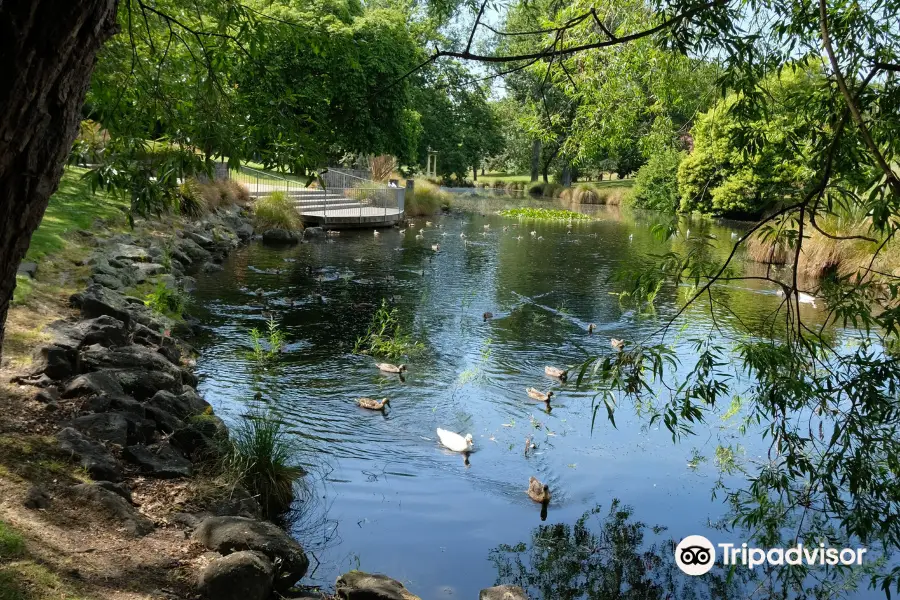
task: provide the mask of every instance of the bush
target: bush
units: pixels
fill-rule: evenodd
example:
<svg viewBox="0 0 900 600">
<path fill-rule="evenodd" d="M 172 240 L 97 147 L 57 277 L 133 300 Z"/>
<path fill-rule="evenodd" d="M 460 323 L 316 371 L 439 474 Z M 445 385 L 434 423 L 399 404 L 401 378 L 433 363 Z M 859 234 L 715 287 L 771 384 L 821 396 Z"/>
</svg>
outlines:
<svg viewBox="0 0 900 600">
<path fill-rule="evenodd" d="M 178 186 L 178 206 L 180 214 L 186 216 L 195 218 L 200 216 L 206 212 L 208 208 L 207 203 L 202 192 L 200 184 L 194 179 L 187 179 Z"/>
<path fill-rule="evenodd" d="M 673 213 L 679 209 L 678 176 L 679 166 L 686 155 L 673 149 L 658 153 L 651 157 L 648 162 L 639 169 L 636 176 L 634 189 L 631 197 L 634 207 Z"/>
<path fill-rule="evenodd" d="M 408 216 L 428 216 L 433 214 L 441 208 L 449 208 L 452 202 L 452 195 L 427 180 L 416 180 L 414 186 L 413 195 L 405 197 L 405 211 Z"/>
<path fill-rule="evenodd" d="M 182 318 L 189 301 L 189 297 L 178 289 L 171 288 L 159 281 L 153 291 L 147 294 L 144 301 L 146 306 L 150 307 L 154 312 L 174 318 L 178 319 Z"/>
<path fill-rule="evenodd" d="M 300 466 L 294 463 L 294 457 L 299 449 L 283 423 L 267 412 L 256 410 L 250 414 L 236 427 L 231 430 L 231 443 L 225 458 L 225 472 L 234 482 L 243 486 L 258 500 L 266 517 L 270 518 L 286 512 L 295 498 L 295 487 L 298 479 L 306 473 Z"/>
<path fill-rule="evenodd" d="M 593 205 L 600 204 L 605 204 L 605 197 L 602 197 L 594 187 L 588 184 L 579 184 L 574 190 L 572 194 L 572 199 L 575 203 L 582 204 L 589 204 Z"/>
<path fill-rule="evenodd" d="M 397 161 L 392 155 L 382 155 L 369 157 L 368 163 L 369 170 L 373 181 L 380 182 L 386 182 L 397 167 Z"/>
<path fill-rule="evenodd" d="M 293 204 L 285 193 L 280 191 L 275 191 L 257 200 L 254 207 L 254 218 L 255 226 L 259 229 L 268 229 L 277 228 L 289 231 L 298 231 L 303 229 L 302 221 L 298 212 Z"/>
</svg>

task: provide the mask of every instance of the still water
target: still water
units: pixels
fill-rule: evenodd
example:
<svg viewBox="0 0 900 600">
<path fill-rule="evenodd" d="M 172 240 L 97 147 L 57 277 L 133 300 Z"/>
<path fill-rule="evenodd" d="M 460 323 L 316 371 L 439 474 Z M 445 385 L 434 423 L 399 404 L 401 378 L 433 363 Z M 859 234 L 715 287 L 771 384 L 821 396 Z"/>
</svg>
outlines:
<svg viewBox="0 0 900 600">
<path fill-rule="evenodd" d="M 714 501 L 711 491 L 720 474 L 713 456 L 718 445 L 739 447 L 740 460 L 754 460 L 766 453 L 758 434 L 739 435 L 737 419 L 718 419 L 697 429 L 696 435 L 675 445 L 665 426 L 651 426 L 626 403 L 618 411 L 614 428 L 602 408 L 592 428 L 592 392 L 544 376 L 544 365 L 571 366 L 590 356 L 611 353 L 610 338 L 644 341 L 675 313 L 678 288 L 663 288 L 650 315 L 621 308 L 609 278 L 617 269 L 648 264 L 650 254 L 684 250 L 685 235 L 662 243 L 651 234 L 652 217 L 625 217 L 616 210 L 597 207 L 593 222 L 576 222 L 569 233 L 565 223 L 521 222 L 499 216 L 493 201 L 470 210 L 414 221 L 426 239 L 389 228 L 376 237 L 370 230 L 344 231 L 332 241 L 321 238 L 291 248 L 273 249 L 255 243 L 231 255 L 223 272 L 199 277 L 195 309 L 210 331 L 199 345 L 201 390 L 225 420 L 241 419 L 257 391 L 307 448 L 299 459 L 313 472 L 309 515 L 294 533 L 316 555 L 307 581 L 329 587 L 337 575 L 352 568 L 389 574 L 424 599 L 477 598 L 480 589 L 499 583 L 521 583 L 537 598 L 615 598 L 620 585 L 645 590 L 634 598 L 710 597 L 709 581 L 683 577 L 674 568 L 670 543 L 692 533 L 740 544 L 739 534 L 714 531 L 710 524 L 726 514 L 721 495 Z M 404 327 L 426 346 L 422 354 L 409 360 L 406 381 L 378 372 L 372 358 L 351 353 L 383 299 L 399 310 Z M 781 302 L 771 289 L 744 284 L 721 290 L 734 314 L 722 312 L 716 318 L 726 337 L 735 318 L 753 322 Z M 263 328 L 271 315 L 287 335 L 287 352 L 265 371 L 246 359 L 250 328 Z M 687 369 L 692 366 L 690 336 L 710 333 L 713 323 L 707 308 L 689 309 L 670 337 Z M 435 427 L 473 434 L 476 446 L 469 465 L 437 444 Z M 545 522 L 525 491 L 532 474 L 550 486 L 553 496 Z M 723 258 L 734 230 L 705 220 L 687 224 L 693 235 L 712 234 L 721 241 Z M 385 415 L 356 408 L 356 397 L 390 397 L 392 405 Z M 524 393 L 531 386 L 556 392 L 550 413 Z M 526 436 L 538 445 L 531 455 L 523 455 Z M 725 476 L 726 486 L 742 483 Z"/>
</svg>

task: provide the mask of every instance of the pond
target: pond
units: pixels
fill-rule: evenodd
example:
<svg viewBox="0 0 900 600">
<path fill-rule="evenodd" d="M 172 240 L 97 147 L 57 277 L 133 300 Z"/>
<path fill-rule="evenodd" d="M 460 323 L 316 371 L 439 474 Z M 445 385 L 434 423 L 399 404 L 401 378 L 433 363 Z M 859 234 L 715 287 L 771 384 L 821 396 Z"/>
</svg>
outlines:
<svg viewBox="0 0 900 600">
<path fill-rule="evenodd" d="M 477 598 L 479 590 L 499 582 L 521 582 L 546 598 L 580 597 L 610 577 L 671 581 L 639 597 L 680 597 L 692 585 L 697 598 L 709 597 L 710 578 L 681 578 L 673 568 L 670 540 L 694 534 L 740 543 L 739 533 L 723 534 L 709 525 L 726 514 L 721 497 L 711 497 L 716 480 L 739 486 L 742 480 L 722 474 L 714 459 L 717 446 L 736 447 L 745 459 L 764 455 L 766 447 L 756 432 L 741 436 L 736 417 L 699 426 L 697 434 L 675 445 L 665 426 L 649 424 L 626 404 L 618 410 L 614 428 L 602 408 L 592 425 L 593 392 L 546 377 L 543 367 L 579 365 L 587 356 L 613 352 L 609 339 L 644 340 L 677 311 L 677 288 L 663 288 L 650 315 L 623 309 L 608 278 L 618 269 L 647 263 L 651 254 L 684 250 L 685 234 L 662 243 L 650 232 L 654 218 L 595 206 L 589 223 L 521 222 L 495 214 L 503 201 L 473 200 L 463 210 L 414 222 L 425 238 L 417 241 L 413 230 L 344 231 L 337 237 L 280 249 L 253 244 L 232 254 L 221 273 L 199 276 L 195 309 L 210 331 L 198 345 L 201 391 L 227 421 L 242 418 L 257 392 L 307 448 L 299 458 L 314 474 L 314 502 L 294 534 L 316 554 L 308 581 L 331 587 L 336 576 L 352 568 L 389 574 L 422 598 Z M 398 310 L 403 327 L 425 346 L 421 355 L 409 359 L 406 380 L 377 371 L 374 359 L 351 352 L 383 300 Z M 726 289 L 729 310 L 716 315 L 717 324 L 727 333 L 735 319 L 753 322 L 781 302 L 774 290 L 746 283 Z M 250 328 L 263 328 L 271 315 L 286 334 L 288 347 L 276 364 L 263 371 L 246 358 Z M 687 368 L 692 366 L 690 334 L 707 334 L 714 325 L 707 308 L 688 309 L 671 338 Z M 437 444 L 436 427 L 474 435 L 475 447 L 468 464 Z M 694 234 L 715 234 L 725 258 L 734 229 L 707 220 L 684 224 Z M 550 485 L 553 495 L 546 517 L 524 493 L 531 475 Z M 354 401 L 361 396 L 392 399 L 386 414 L 363 411 Z M 611 557 L 602 550 L 612 531 L 628 531 L 628 544 Z M 555 392 L 550 411 L 524 393 L 531 386 Z M 555 555 L 531 546 L 551 539 L 576 550 Z M 626 577 L 609 562 L 633 563 Z M 538 447 L 526 457 L 523 450 L 528 436 Z M 619 597 L 593 592 L 591 598 Z"/>
</svg>

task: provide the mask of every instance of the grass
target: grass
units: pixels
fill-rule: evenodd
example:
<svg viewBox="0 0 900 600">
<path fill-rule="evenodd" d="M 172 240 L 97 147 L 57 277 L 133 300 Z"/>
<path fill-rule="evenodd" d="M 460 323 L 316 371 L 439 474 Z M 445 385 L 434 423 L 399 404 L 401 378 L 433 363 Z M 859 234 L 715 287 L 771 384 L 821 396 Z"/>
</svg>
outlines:
<svg viewBox="0 0 900 600">
<path fill-rule="evenodd" d="M 145 305 L 149 307 L 156 313 L 178 320 L 182 319 L 188 304 L 190 297 L 186 294 L 177 289 L 170 288 L 164 282 L 160 281 L 156 285 L 145 297 Z"/>
<path fill-rule="evenodd" d="M 256 229 L 265 229 L 279 228 L 289 231 L 298 231 L 304 229 L 298 212 L 284 192 L 276 191 L 257 200 L 254 206 L 254 216 Z"/>
<path fill-rule="evenodd" d="M 22 537 L 8 525 L 0 520 L 0 560 L 10 560 L 20 558 L 25 553 L 25 545 Z"/>
<path fill-rule="evenodd" d="M 414 193 L 405 199 L 405 213 L 409 216 L 428 216 L 433 214 L 442 208 L 449 208 L 452 201 L 452 195 L 448 192 L 443 191 L 436 185 L 424 179 L 416 179 L 414 186 Z"/>
<path fill-rule="evenodd" d="M 304 470 L 293 462 L 298 449 L 293 437 L 289 434 L 283 423 L 267 412 L 256 410 L 231 430 L 231 446 L 225 460 L 225 472 L 233 482 L 241 485 L 258 500 L 266 516 L 270 518 L 286 512 L 295 498 L 295 487 L 297 480 L 305 474 Z"/>
<path fill-rule="evenodd" d="M 529 184 L 527 190 L 529 194 L 536 197 L 557 198 L 572 204 L 588 204 L 617 206 L 622 204 L 626 199 L 633 184 L 633 180 L 613 180 L 598 182 L 581 182 L 572 187 L 566 187 L 554 182 L 547 183 L 537 182 Z"/>
<path fill-rule="evenodd" d="M 499 213 L 502 216 L 530 220 L 562 221 L 581 220 L 591 220 L 589 216 L 565 209 L 531 208 L 517 208 L 504 210 Z"/>
<path fill-rule="evenodd" d="M 267 323 L 267 330 L 265 335 L 256 328 L 251 329 L 249 333 L 251 338 L 251 358 L 259 364 L 265 364 L 277 357 L 284 350 L 285 344 L 285 336 L 274 319 L 270 319 Z M 263 339 L 266 339 L 266 345 L 263 345 Z"/>
<path fill-rule="evenodd" d="M 365 336 L 358 338 L 354 348 L 354 353 L 369 355 L 392 360 L 414 355 L 420 352 L 423 348 L 421 343 L 412 339 L 410 335 L 403 332 L 397 309 L 389 309 L 384 299 L 380 308 L 374 315 Z"/>
</svg>

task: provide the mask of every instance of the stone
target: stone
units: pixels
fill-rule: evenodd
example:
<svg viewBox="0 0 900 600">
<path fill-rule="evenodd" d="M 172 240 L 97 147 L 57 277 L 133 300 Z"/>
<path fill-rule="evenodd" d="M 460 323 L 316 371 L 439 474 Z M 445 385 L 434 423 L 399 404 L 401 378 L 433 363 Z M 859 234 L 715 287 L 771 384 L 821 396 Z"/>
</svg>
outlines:
<svg viewBox="0 0 900 600">
<path fill-rule="evenodd" d="M 134 434 L 129 435 L 129 422 L 125 417 L 117 413 L 100 413 L 77 417 L 71 422 L 71 426 L 89 437 L 99 441 L 116 444 L 123 447 L 129 443 L 135 443 Z"/>
<path fill-rule="evenodd" d="M 106 371 L 98 371 L 79 375 L 67 384 L 62 393 L 62 398 L 74 398 L 94 394 L 100 394 L 110 396 L 125 396 L 125 392 L 115 376 Z"/>
<path fill-rule="evenodd" d="M 216 459 L 221 456 L 222 450 L 220 446 L 215 443 L 213 439 L 209 437 L 198 428 L 191 423 L 185 425 L 177 428 L 168 438 L 171 444 L 177 448 L 186 456 L 197 461 L 204 461 Z"/>
<path fill-rule="evenodd" d="M 510 585 L 500 585 L 480 590 L 479 600 L 530 600 L 524 589 L 518 586 Z"/>
<path fill-rule="evenodd" d="M 335 584 L 335 596 L 341 600 L 421 600 L 409 591 L 400 582 L 381 574 L 372 574 L 357 570 L 353 570 L 338 577 Z"/>
<path fill-rule="evenodd" d="M 148 405 L 144 407 L 145 409 L 146 417 L 153 422 L 156 429 L 166 434 L 172 434 L 182 426 L 182 422 L 175 416 L 169 412 L 157 406 Z"/>
<path fill-rule="evenodd" d="M 138 283 L 143 283 L 152 277 L 166 272 L 166 268 L 160 264 L 147 262 L 149 263 L 139 263 L 135 265 L 137 272 L 136 279 Z"/>
<path fill-rule="evenodd" d="M 150 476 L 165 479 L 188 477 L 192 476 L 192 464 L 167 442 L 145 446 L 140 444 L 126 447 L 123 452 L 123 457 L 130 462 L 140 467 L 141 471 Z"/>
<path fill-rule="evenodd" d="M 295 233 L 279 228 L 273 228 L 263 232 L 262 237 L 263 242 L 267 244 L 277 245 L 294 244 L 299 243 L 299 238 Z"/>
<path fill-rule="evenodd" d="M 29 489 L 23 502 L 24 506 L 32 510 L 44 510 L 50 507 L 51 502 L 51 498 L 47 491 L 38 485 L 32 485 Z"/>
<path fill-rule="evenodd" d="M 124 322 L 109 316 L 104 315 L 96 318 L 83 320 L 75 323 L 62 320 L 52 322 L 46 327 L 46 331 L 53 334 L 55 344 L 68 348 L 77 349 L 83 346 L 97 344 L 107 347 L 124 345 L 128 342 Z"/>
<path fill-rule="evenodd" d="M 128 395 L 142 401 L 151 397 L 160 390 L 164 390 L 179 394 L 183 387 L 181 381 L 168 374 L 156 370 L 140 369 L 120 369 L 106 371 L 115 378 Z"/>
<path fill-rule="evenodd" d="M 80 355 L 83 371 L 97 371 L 105 369 L 128 369 L 135 368 L 148 369 L 169 375 L 181 382 L 181 369 L 166 358 L 152 349 L 139 344 L 134 344 L 117 348 L 106 348 L 98 344 L 82 348 Z"/>
<path fill-rule="evenodd" d="M 303 237 L 316 237 L 324 235 L 324 228 L 315 226 L 313 227 L 308 227 L 303 230 Z"/>
<path fill-rule="evenodd" d="M 129 260 L 135 262 L 148 262 L 150 257 L 147 250 L 138 246 L 121 243 L 114 246 L 108 250 L 108 256 L 115 259 L 122 260 Z"/>
<path fill-rule="evenodd" d="M 227 488 L 228 494 L 214 499 L 209 502 L 208 509 L 214 516 L 239 516 L 254 519 L 259 519 L 262 515 L 262 511 L 258 501 L 243 488 L 239 486 L 231 488 Z"/>
<path fill-rule="evenodd" d="M 194 538 L 209 549 L 225 554 L 249 550 L 262 552 L 276 565 L 275 586 L 276 591 L 286 591 L 305 575 L 309 566 L 309 561 L 302 547 L 275 524 L 242 517 L 224 516 L 206 518 L 193 533 Z"/>
<path fill-rule="evenodd" d="M 106 448 L 97 442 L 91 440 L 74 428 L 68 427 L 56 434 L 59 446 L 62 450 L 71 454 L 88 472 L 92 478 L 100 480 L 121 481 L 122 477 L 121 467 Z"/>
<path fill-rule="evenodd" d="M 74 350 L 53 344 L 39 347 L 35 352 L 32 363 L 33 367 L 32 374 L 36 374 L 43 373 L 52 379 L 60 380 L 69 378 L 78 372 L 79 355 Z"/>
<path fill-rule="evenodd" d="M 246 241 L 252 238 L 254 231 L 253 227 L 248 223 L 244 223 L 237 228 L 235 232 L 236 234 L 242 241 Z"/>
<path fill-rule="evenodd" d="M 197 283 L 196 278 L 188 276 L 183 277 L 181 282 L 182 288 L 185 292 L 190 293 L 196 291 L 197 287 Z"/>
<path fill-rule="evenodd" d="M 186 231 L 185 234 L 187 238 L 188 238 L 203 248 L 209 249 L 215 245 L 214 239 L 196 232 Z"/>
<path fill-rule="evenodd" d="M 108 481 L 95 481 L 94 485 L 101 487 L 118 495 L 125 499 L 130 504 L 134 504 L 133 502 L 131 490 L 123 483 L 116 483 Z"/>
<path fill-rule="evenodd" d="M 33 262 L 21 262 L 17 270 L 17 274 L 28 277 L 30 279 L 34 279 L 36 275 L 38 268 L 38 264 Z"/>
<path fill-rule="evenodd" d="M 138 512 L 127 499 L 117 492 L 100 483 L 91 483 L 72 486 L 71 491 L 75 497 L 102 507 L 107 514 L 114 520 L 120 523 L 125 531 L 137 538 L 148 534 L 153 531 L 154 525 L 152 521 Z"/>
<path fill-rule="evenodd" d="M 271 595 L 274 581 L 275 569 L 271 561 L 262 553 L 243 550 L 218 559 L 204 567 L 199 576 L 198 589 L 202 596 L 211 600 L 265 600 Z"/>
<path fill-rule="evenodd" d="M 161 409 L 181 419 L 191 416 L 198 413 L 192 412 L 190 404 L 179 396 L 165 390 L 161 390 L 155 394 L 148 400 L 144 403 L 146 408 L 156 408 Z"/>
<path fill-rule="evenodd" d="M 59 391 L 55 388 L 46 388 L 38 391 L 34 396 L 34 400 L 43 404 L 49 404 L 57 402 L 59 398 Z"/>
<path fill-rule="evenodd" d="M 223 266 L 214 262 L 205 262 L 201 270 L 205 273 L 210 273 L 219 272 L 223 271 Z"/>
<path fill-rule="evenodd" d="M 180 240 L 178 246 L 181 252 L 189 258 L 190 262 L 188 264 L 196 262 L 203 262 L 209 259 L 211 253 L 203 248 L 190 238 L 187 237 Z"/>
<path fill-rule="evenodd" d="M 124 323 L 125 327 L 129 326 L 132 318 L 130 313 L 126 308 L 126 302 L 121 294 L 94 284 L 85 290 L 70 297 L 70 304 L 74 307 L 80 309 L 83 317 L 88 318 L 93 318 L 105 315 L 110 316 Z"/>
<path fill-rule="evenodd" d="M 126 284 L 122 280 L 115 276 L 103 273 L 96 273 L 91 276 L 91 282 L 93 283 L 109 289 L 118 291 L 126 288 Z"/>
</svg>

